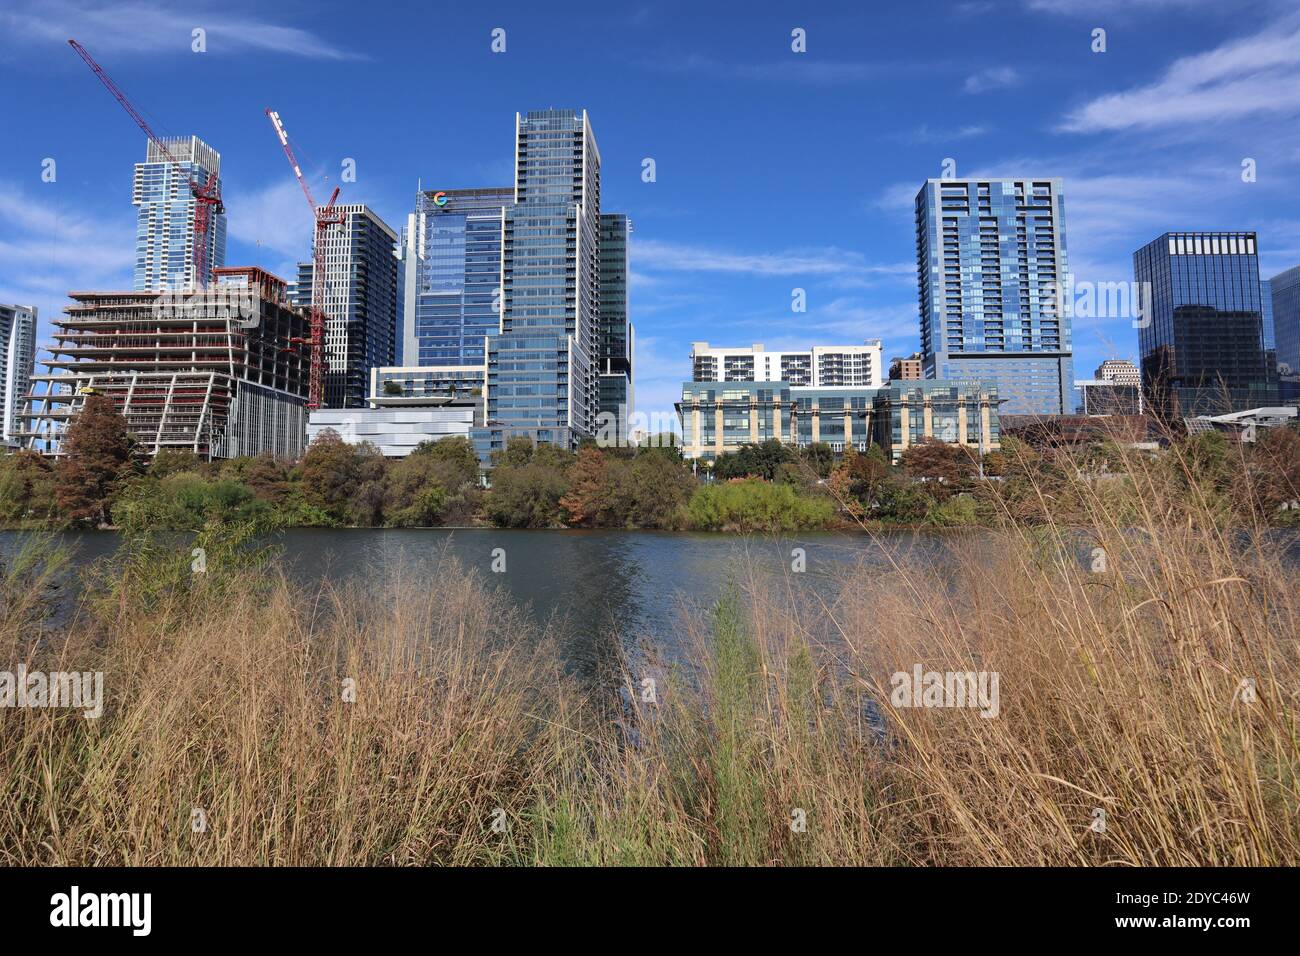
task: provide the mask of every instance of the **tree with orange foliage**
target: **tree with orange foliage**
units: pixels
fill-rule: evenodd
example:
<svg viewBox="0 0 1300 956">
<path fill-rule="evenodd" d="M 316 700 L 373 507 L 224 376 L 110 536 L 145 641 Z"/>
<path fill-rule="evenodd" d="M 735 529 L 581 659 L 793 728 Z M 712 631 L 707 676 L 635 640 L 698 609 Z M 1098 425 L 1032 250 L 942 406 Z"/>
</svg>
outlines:
<svg viewBox="0 0 1300 956">
<path fill-rule="evenodd" d="M 88 395 L 83 406 L 70 422 L 61 440 L 61 454 L 56 467 L 55 495 L 58 508 L 66 519 L 75 524 L 95 523 L 106 524 L 110 521 L 110 501 L 131 467 L 132 447 L 125 419 L 117 411 L 111 399 L 104 395 Z"/>
<path fill-rule="evenodd" d="M 567 475 L 569 490 L 560 500 L 560 505 L 568 514 L 567 522 L 572 526 L 589 527 L 599 524 L 610 506 L 612 492 L 607 464 L 603 452 L 597 447 L 588 445 L 579 449 L 576 459 L 569 468 Z"/>
</svg>

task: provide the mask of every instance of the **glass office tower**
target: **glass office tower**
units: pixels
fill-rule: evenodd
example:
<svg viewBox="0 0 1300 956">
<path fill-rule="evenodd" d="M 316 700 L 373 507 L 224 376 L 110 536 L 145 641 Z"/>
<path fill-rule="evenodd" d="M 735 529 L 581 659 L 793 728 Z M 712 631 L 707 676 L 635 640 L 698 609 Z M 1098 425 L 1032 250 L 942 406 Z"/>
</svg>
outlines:
<svg viewBox="0 0 1300 956">
<path fill-rule="evenodd" d="M 486 451 L 498 450 L 511 435 L 524 434 L 535 440 L 574 448 L 581 439 L 594 436 L 598 411 L 599 295 L 600 157 L 586 111 L 542 110 L 516 116 L 516 177 L 514 203 L 505 211 L 502 333 L 488 339 L 488 396 L 487 425 L 492 434 Z"/>
<path fill-rule="evenodd" d="M 500 332 L 503 229 L 504 209 L 513 203 L 513 187 L 421 191 L 405 237 L 406 294 L 403 309 L 402 362 L 405 367 L 486 366 L 486 338 Z"/>
<path fill-rule="evenodd" d="M 198 204 L 189 185 L 192 180 L 206 186 L 209 174 L 215 173 L 220 184 L 220 154 L 196 136 L 163 138 L 168 153 L 179 162 L 174 165 L 154 142 L 147 142 L 146 162 L 134 166 L 132 201 L 138 209 L 133 291 L 176 291 L 195 287 L 193 260 L 194 224 Z M 210 216 L 206 241 L 207 275 L 199 278 L 202 286 L 211 282 L 211 270 L 224 266 L 226 249 L 226 216 L 215 214 Z"/>
<path fill-rule="evenodd" d="M 1273 277 L 1269 282 L 1278 367 L 1285 365 L 1291 375 L 1300 375 L 1300 266 L 1295 266 Z"/>
<path fill-rule="evenodd" d="M 371 368 L 395 366 L 397 352 L 397 323 L 401 285 L 397 256 L 398 235 L 364 203 L 335 206 L 346 221 L 324 230 L 325 258 L 324 296 L 326 369 L 323 402 L 325 408 L 366 407 Z M 291 295 L 294 304 L 307 309 L 311 302 L 314 262 L 299 263 L 298 280 Z"/>
<path fill-rule="evenodd" d="M 1264 324 L 1255 232 L 1195 232 L 1164 234 L 1133 254 L 1136 281 L 1151 284 L 1150 320 L 1139 331 L 1143 385 L 1152 407 L 1167 417 L 1219 414 L 1276 404 L 1276 377 L 1265 348 Z"/>
<path fill-rule="evenodd" d="M 599 273 L 599 410 L 603 437 L 620 445 L 627 442 L 628 419 L 633 410 L 632 361 L 633 355 L 633 328 L 628 319 L 628 239 L 631 224 L 625 214 L 611 213 L 600 216 Z M 611 432 L 610 423 L 615 426 Z"/>
<path fill-rule="evenodd" d="M 1004 403 L 999 411 L 1011 414 L 1065 414 L 1073 411 L 1071 326 L 1068 314 L 1058 314 L 1056 289 L 1065 283 L 1068 272 L 1061 179 L 931 179 L 919 191 L 915 201 L 922 364 L 927 379 L 994 382 Z"/>
</svg>

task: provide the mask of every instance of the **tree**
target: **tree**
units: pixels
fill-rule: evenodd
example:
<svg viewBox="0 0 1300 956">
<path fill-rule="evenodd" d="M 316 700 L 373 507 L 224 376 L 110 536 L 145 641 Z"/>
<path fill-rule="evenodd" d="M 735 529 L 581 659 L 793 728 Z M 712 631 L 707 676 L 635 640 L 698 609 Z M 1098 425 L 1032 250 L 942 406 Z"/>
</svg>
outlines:
<svg viewBox="0 0 1300 956">
<path fill-rule="evenodd" d="M 824 442 L 814 442 L 803 448 L 799 449 L 799 461 L 810 469 L 820 478 L 828 478 L 835 462 L 834 453 L 830 445 Z"/>
<path fill-rule="evenodd" d="M 880 507 L 883 491 L 890 478 L 890 464 L 881 447 L 872 443 L 865 454 L 860 454 L 850 446 L 846 448 L 842 460 L 832 471 L 828 483 L 832 495 L 853 518 L 870 518 Z"/>
<path fill-rule="evenodd" d="M 928 492 L 937 499 L 945 498 L 972 478 L 976 472 L 976 465 L 970 453 L 962 446 L 947 444 L 932 438 L 925 438 L 919 443 L 909 446 L 902 454 L 900 463 L 911 477 L 924 481 Z"/>
<path fill-rule="evenodd" d="M 387 461 L 379 450 L 370 442 L 364 442 L 354 447 L 356 458 L 357 482 L 356 491 L 350 503 L 349 514 L 352 523 L 366 527 L 381 527 L 384 523 L 383 509 L 386 497 L 387 473 Z"/>
<path fill-rule="evenodd" d="M 500 527 L 541 528 L 561 526 L 566 513 L 559 503 L 568 490 L 563 472 L 539 463 L 530 462 L 523 465 L 497 467 L 492 473 L 492 485 L 486 497 L 485 510 L 489 518 Z"/>
<path fill-rule="evenodd" d="M 656 433 L 646 436 L 640 444 L 641 448 L 675 449 L 680 457 L 680 438 L 676 432 L 667 431 Z"/>
<path fill-rule="evenodd" d="M 92 394 L 87 397 L 80 411 L 72 418 L 61 441 L 61 456 L 56 467 L 55 497 L 63 516 L 75 524 L 93 523 L 109 524 L 112 497 L 132 467 L 132 443 L 127 433 L 127 424 L 107 395 Z"/>
<path fill-rule="evenodd" d="M 505 448 L 492 453 L 492 459 L 494 467 L 505 466 L 518 466 L 526 464 L 531 461 L 534 451 L 533 441 L 525 436 L 518 435 L 507 438 Z"/>
<path fill-rule="evenodd" d="M 291 489 L 289 470 L 285 463 L 270 453 L 263 453 L 251 459 L 247 465 L 243 480 L 257 498 L 277 505 L 281 503 L 289 496 Z"/>
<path fill-rule="evenodd" d="M 369 443 L 354 445 L 347 443 L 333 429 L 323 429 L 309 446 L 298 468 L 300 486 L 307 502 L 321 509 L 334 521 L 340 523 L 352 522 L 368 525 L 381 523 L 384 494 L 385 465 L 383 456 Z"/>
<path fill-rule="evenodd" d="M 388 524 L 397 527 L 420 527 L 444 524 L 449 516 L 467 517 L 471 509 L 468 497 L 477 493 L 477 460 L 467 476 L 467 463 L 444 450 L 436 453 L 431 450 L 435 443 L 423 443 L 405 458 L 391 463 L 388 470 L 385 501 L 383 509 Z M 440 444 L 457 439 L 446 439 Z"/>
<path fill-rule="evenodd" d="M 623 523 L 642 528 L 672 529 L 685 524 L 685 509 L 697 485 L 689 469 L 677 449 L 670 447 L 657 447 L 640 450 L 630 464 L 625 466 L 625 489 L 616 489 L 626 501 Z"/>
<path fill-rule="evenodd" d="M 568 524 L 586 527 L 603 525 L 610 516 L 611 496 L 610 477 L 605 458 L 601 450 L 592 444 L 580 448 L 576 459 L 567 472 L 568 490 L 558 503 L 567 513 Z"/>
<path fill-rule="evenodd" d="M 16 522 L 32 520 L 49 520 L 55 514 L 54 467 L 47 458 L 35 452 L 24 450 L 0 458 L 0 522 Z"/>
<path fill-rule="evenodd" d="M 794 451 L 787 445 L 773 438 L 757 444 L 745 443 L 736 452 L 726 453 L 717 457 L 714 467 L 714 475 L 723 481 L 735 478 L 756 477 L 771 481 L 776 477 L 780 465 L 795 461 Z"/>
<path fill-rule="evenodd" d="M 477 454 L 471 441 L 463 436 L 452 436 L 436 441 L 421 442 L 413 451 L 412 455 L 426 455 L 437 461 L 451 464 L 461 476 L 463 482 L 477 483 L 480 468 Z"/>
<path fill-rule="evenodd" d="M 190 449 L 168 449 L 159 450 L 154 456 L 147 470 L 148 475 L 161 479 L 171 474 L 182 472 L 198 472 L 201 464 L 199 457 Z"/>
</svg>

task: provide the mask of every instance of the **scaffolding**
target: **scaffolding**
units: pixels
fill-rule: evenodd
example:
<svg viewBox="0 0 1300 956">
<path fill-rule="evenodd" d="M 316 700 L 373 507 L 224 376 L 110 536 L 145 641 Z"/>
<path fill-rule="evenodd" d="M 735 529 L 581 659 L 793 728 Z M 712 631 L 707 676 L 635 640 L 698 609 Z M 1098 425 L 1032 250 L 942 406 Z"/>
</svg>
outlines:
<svg viewBox="0 0 1300 956">
<path fill-rule="evenodd" d="M 214 270 L 215 283 L 208 289 L 185 293 L 145 292 L 74 292 L 62 318 L 54 322 L 53 343 L 40 363 L 46 372 L 34 375 L 17 436 L 23 447 L 57 457 L 65 428 L 92 394 L 107 395 L 125 419 L 140 448 L 151 456 L 164 449 L 186 449 L 205 459 L 269 452 L 295 456 L 305 443 L 309 358 L 299 347 L 309 329 L 307 316 L 288 302 L 284 281 L 260 269 L 231 267 Z"/>
</svg>

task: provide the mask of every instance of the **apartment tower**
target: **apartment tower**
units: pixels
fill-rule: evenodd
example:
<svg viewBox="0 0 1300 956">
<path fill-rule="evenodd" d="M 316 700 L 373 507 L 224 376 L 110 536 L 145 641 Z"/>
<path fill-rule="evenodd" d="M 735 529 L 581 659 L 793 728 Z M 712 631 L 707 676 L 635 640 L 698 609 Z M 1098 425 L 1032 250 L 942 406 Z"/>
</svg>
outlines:
<svg viewBox="0 0 1300 956">
<path fill-rule="evenodd" d="M 1061 179 L 929 179 L 917 194 L 915 205 L 922 360 L 926 379 L 995 381 L 1005 414 L 1063 415 L 1073 410 L 1071 329 L 1069 315 L 1059 314 L 1056 290 L 1067 280 L 1067 260 Z"/>
</svg>

